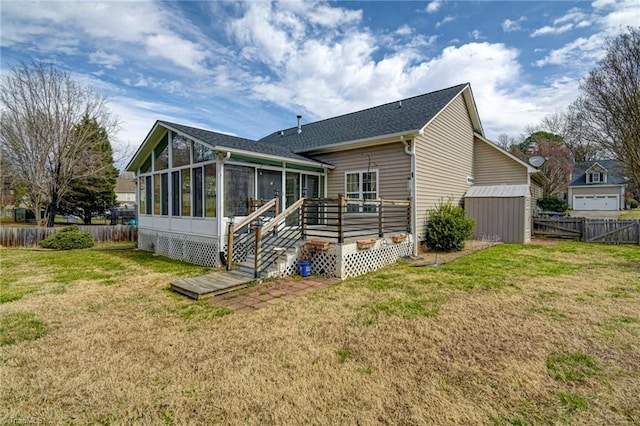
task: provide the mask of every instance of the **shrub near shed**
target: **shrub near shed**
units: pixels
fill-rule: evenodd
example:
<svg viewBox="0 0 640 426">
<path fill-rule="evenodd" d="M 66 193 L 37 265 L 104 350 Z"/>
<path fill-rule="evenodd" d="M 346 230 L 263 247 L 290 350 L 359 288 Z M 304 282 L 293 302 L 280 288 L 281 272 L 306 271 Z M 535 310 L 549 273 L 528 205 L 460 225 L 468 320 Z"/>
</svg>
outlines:
<svg viewBox="0 0 640 426">
<path fill-rule="evenodd" d="M 428 211 L 428 221 L 426 227 L 426 243 L 429 248 L 434 250 L 453 251 L 458 251 L 464 248 L 464 241 L 471 238 L 475 225 L 475 221 L 467 217 L 464 210 L 461 206 L 453 205 L 450 201 L 445 204 L 440 204 L 435 209 Z"/>
<path fill-rule="evenodd" d="M 67 250 L 89 248 L 94 246 L 93 239 L 90 233 L 80 231 L 77 225 L 67 227 L 41 241 L 40 247 L 58 250 Z"/>
</svg>

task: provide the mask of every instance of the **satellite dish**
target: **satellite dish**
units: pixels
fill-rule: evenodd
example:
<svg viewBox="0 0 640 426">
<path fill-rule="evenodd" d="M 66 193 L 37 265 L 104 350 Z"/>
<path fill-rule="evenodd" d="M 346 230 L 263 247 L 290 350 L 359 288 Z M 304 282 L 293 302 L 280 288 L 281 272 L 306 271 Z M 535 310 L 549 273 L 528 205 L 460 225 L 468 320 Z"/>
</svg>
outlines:
<svg viewBox="0 0 640 426">
<path fill-rule="evenodd" d="M 546 161 L 544 157 L 540 156 L 533 156 L 528 160 L 531 165 L 537 168 L 543 165 L 545 161 Z"/>
</svg>

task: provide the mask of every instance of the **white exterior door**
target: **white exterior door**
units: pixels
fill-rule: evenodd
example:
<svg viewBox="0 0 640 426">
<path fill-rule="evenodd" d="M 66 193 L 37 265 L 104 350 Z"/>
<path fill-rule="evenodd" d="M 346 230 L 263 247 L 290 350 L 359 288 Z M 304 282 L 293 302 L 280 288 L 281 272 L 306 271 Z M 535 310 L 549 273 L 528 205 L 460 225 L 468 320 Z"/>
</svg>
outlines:
<svg viewBox="0 0 640 426">
<path fill-rule="evenodd" d="M 618 210 L 619 200 L 617 195 L 581 195 L 579 196 L 574 196 L 573 209 L 576 210 Z"/>
</svg>

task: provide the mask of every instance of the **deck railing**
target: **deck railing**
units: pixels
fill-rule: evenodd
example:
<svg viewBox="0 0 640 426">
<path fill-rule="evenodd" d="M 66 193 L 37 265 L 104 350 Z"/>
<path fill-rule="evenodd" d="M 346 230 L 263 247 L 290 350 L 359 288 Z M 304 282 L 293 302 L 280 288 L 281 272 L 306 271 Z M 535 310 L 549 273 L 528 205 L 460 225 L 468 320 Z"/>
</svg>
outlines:
<svg viewBox="0 0 640 426">
<path fill-rule="evenodd" d="M 318 237 L 335 240 L 341 244 L 348 238 L 356 238 L 366 236 L 373 236 L 382 237 L 387 234 L 403 232 L 411 233 L 411 202 L 407 200 L 359 199 L 345 198 L 341 193 L 338 198 L 307 199 L 303 205 L 302 214 L 302 229 L 303 237 Z"/>
<path fill-rule="evenodd" d="M 241 259 L 246 257 L 247 253 L 253 251 L 253 247 L 255 242 L 255 230 L 259 223 L 262 224 L 264 221 L 277 216 L 279 212 L 279 200 L 277 196 L 270 200 L 251 200 L 251 213 L 236 225 L 233 220 L 229 223 L 227 235 L 227 270 L 231 270 L 234 263 L 238 263 Z"/>
</svg>

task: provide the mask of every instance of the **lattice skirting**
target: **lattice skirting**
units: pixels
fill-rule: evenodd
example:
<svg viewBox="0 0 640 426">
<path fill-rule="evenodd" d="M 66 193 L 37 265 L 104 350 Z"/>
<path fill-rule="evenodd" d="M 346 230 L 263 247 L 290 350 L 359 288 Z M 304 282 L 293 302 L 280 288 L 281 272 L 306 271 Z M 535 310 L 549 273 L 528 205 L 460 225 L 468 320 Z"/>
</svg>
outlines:
<svg viewBox="0 0 640 426">
<path fill-rule="evenodd" d="M 358 276 L 378 269 L 396 262 L 400 257 L 411 255 L 413 252 L 412 242 L 408 242 L 397 244 L 384 245 L 378 248 L 367 250 L 361 250 L 344 256 L 342 263 L 342 279 Z"/>
<path fill-rule="evenodd" d="M 208 237 L 143 229 L 139 229 L 138 248 L 174 259 L 201 266 L 214 267 L 219 267 L 219 254 L 218 239 L 214 237 Z"/>
</svg>

